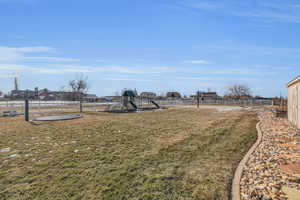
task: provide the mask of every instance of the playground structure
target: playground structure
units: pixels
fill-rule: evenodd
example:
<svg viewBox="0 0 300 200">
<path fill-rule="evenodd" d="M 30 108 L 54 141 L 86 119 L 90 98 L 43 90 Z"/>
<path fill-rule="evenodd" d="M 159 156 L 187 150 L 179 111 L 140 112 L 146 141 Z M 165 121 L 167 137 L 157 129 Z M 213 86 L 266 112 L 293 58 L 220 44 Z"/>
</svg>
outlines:
<svg viewBox="0 0 300 200">
<path fill-rule="evenodd" d="M 126 108 L 127 111 L 134 110 L 134 111 L 138 109 L 138 106 L 136 104 L 135 99 L 137 95 L 133 90 L 125 90 L 122 92 L 121 101 L 121 102 L 124 108 Z"/>
<path fill-rule="evenodd" d="M 149 110 L 159 109 L 163 109 L 161 106 L 152 99 L 151 98 L 141 97 L 138 96 L 136 91 L 128 89 L 124 89 L 122 92 L 121 99 L 120 103 L 108 106 L 108 107 L 105 111 L 105 112 L 122 113 L 133 112 L 137 112 Z M 153 106 L 154 104 L 154 108 Z"/>
</svg>

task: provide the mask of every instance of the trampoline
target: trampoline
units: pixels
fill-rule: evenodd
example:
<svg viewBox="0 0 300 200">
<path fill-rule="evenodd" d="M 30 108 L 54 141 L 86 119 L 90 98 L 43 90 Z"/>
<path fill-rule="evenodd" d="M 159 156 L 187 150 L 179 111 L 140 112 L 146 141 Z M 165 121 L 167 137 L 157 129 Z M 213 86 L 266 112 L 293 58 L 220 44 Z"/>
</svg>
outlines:
<svg viewBox="0 0 300 200">
<path fill-rule="evenodd" d="M 77 119 L 83 117 L 80 115 L 63 115 L 59 116 L 51 116 L 39 117 L 32 120 L 34 121 L 55 121 L 68 120 Z"/>
<path fill-rule="evenodd" d="M 3 117 L 14 117 L 18 115 L 17 111 L 11 110 L 7 110 L 9 111 L 0 111 L 0 116 Z"/>
</svg>

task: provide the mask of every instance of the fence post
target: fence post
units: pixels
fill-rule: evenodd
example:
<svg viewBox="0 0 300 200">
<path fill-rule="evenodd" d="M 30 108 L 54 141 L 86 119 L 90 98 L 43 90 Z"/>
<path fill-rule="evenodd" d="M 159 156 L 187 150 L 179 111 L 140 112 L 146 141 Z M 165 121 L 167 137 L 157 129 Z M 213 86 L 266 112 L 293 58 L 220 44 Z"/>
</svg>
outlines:
<svg viewBox="0 0 300 200">
<path fill-rule="evenodd" d="M 200 93 L 201 92 L 197 91 L 197 108 L 199 108 L 200 104 Z"/>
<path fill-rule="evenodd" d="M 83 112 L 82 105 L 82 101 L 80 99 L 80 112 Z"/>
<path fill-rule="evenodd" d="M 24 113 L 25 121 L 27 121 L 28 123 L 29 119 L 29 105 L 28 94 L 28 90 L 26 90 L 24 98 L 25 100 L 25 111 Z"/>
<path fill-rule="evenodd" d="M 25 117 L 25 121 L 27 121 L 28 123 L 29 119 L 29 103 L 28 99 L 25 99 L 25 111 L 24 115 Z"/>
</svg>

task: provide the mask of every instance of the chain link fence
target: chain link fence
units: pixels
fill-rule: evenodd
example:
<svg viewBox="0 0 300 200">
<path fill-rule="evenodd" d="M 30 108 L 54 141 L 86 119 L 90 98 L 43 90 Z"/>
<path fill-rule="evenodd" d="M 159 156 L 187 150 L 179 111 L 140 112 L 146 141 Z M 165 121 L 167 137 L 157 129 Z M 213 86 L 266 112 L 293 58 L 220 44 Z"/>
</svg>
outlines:
<svg viewBox="0 0 300 200">
<path fill-rule="evenodd" d="M 80 101 L 39 101 L 30 100 L 29 103 L 29 108 L 30 116 L 34 117 L 60 113 L 77 113 L 81 111 L 86 112 L 93 112 L 106 111 L 110 107 L 121 104 L 121 100 L 113 102 L 85 102 L 81 103 Z M 137 97 L 134 101 L 139 108 L 144 107 L 156 106 L 150 101 L 155 101 L 158 105 L 163 106 L 174 106 L 178 105 L 183 106 L 194 106 L 196 107 L 198 103 L 196 99 L 151 99 Z M 272 105 L 274 101 L 263 99 L 247 99 L 243 100 L 225 99 L 217 99 L 215 100 L 204 100 L 199 102 L 200 105 L 218 105 L 253 106 L 257 106 Z M 25 107 L 25 101 L 0 101 L 0 112 L 7 111 L 15 111 L 19 114 L 23 114 Z"/>
</svg>

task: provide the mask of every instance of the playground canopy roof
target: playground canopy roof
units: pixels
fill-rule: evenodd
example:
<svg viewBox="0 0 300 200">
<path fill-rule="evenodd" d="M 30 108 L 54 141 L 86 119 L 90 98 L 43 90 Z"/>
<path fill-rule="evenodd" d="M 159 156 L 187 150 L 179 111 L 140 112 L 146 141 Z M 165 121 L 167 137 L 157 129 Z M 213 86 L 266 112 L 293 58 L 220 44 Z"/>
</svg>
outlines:
<svg viewBox="0 0 300 200">
<path fill-rule="evenodd" d="M 122 96 L 133 97 L 137 96 L 136 95 L 134 91 L 130 90 L 124 90 L 122 94 Z"/>
</svg>

